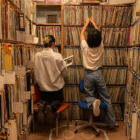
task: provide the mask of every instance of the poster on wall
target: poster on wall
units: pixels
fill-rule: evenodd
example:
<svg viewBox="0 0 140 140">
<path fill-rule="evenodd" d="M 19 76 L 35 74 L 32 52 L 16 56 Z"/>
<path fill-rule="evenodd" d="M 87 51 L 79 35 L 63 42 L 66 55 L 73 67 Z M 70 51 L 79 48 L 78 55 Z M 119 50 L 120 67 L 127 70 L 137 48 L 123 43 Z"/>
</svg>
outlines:
<svg viewBox="0 0 140 140">
<path fill-rule="evenodd" d="M 101 0 L 101 3 L 106 3 L 107 4 L 109 0 Z"/>
</svg>

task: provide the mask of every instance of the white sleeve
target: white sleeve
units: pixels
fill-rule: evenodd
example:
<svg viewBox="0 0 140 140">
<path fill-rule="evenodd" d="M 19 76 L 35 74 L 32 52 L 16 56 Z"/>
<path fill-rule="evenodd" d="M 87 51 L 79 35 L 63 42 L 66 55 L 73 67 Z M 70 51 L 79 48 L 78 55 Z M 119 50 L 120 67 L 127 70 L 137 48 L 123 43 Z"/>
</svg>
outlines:
<svg viewBox="0 0 140 140">
<path fill-rule="evenodd" d="M 58 65 L 57 65 L 60 72 L 62 73 L 63 77 L 67 75 L 66 74 L 67 68 L 66 63 L 62 57 L 62 56 L 61 54 L 58 61 Z"/>
<path fill-rule="evenodd" d="M 35 70 L 34 68 L 35 74 L 35 79 L 37 84 L 38 82 L 38 75 L 37 70 L 38 72 L 37 68 L 37 65 L 38 61 L 37 63 L 38 60 L 36 54 L 35 56 Z"/>
<path fill-rule="evenodd" d="M 83 52 L 85 49 L 87 49 L 88 45 L 86 41 L 87 40 L 82 40 L 81 43 L 81 48 Z"/>
</svg>

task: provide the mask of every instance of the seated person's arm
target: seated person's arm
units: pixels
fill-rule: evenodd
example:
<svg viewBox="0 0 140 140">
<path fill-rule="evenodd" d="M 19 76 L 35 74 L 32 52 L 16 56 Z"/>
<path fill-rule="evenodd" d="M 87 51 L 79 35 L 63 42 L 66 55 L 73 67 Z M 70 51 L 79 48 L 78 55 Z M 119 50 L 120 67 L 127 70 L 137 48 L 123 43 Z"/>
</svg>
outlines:
<svg viewBox="0 0 140 140">
<path fill-rule="evenodd" d="M 62 57 L 61 54 L 58 62 L 58 64 L 59 62 L 58 67 L 60 71 L 64 78 L 66 76 L 67 68 L 66 63 Z"/>
</svg>

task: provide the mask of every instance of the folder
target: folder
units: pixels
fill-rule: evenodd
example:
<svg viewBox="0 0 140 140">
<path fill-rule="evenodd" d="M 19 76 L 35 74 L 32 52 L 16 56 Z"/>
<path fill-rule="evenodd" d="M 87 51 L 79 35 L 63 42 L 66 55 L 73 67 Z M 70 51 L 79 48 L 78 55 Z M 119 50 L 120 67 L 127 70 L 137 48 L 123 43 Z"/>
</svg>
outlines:
<svg viewBox="0 0 140 140">
<path fill-rule="evenodd" d="M 19 30 L 21 31 L 25 31 L 25 26 L 24 13 L 19 13 L 19 23 L 20 21 L 19 26 Z"/>
</svg>

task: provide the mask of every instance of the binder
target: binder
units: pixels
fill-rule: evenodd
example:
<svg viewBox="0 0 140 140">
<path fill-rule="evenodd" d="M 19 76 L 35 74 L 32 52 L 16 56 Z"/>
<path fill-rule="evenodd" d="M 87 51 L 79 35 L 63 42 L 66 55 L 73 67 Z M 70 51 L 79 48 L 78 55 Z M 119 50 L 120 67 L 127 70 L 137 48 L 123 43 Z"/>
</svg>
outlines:
<svg viewBox="0 0 140 140">
<path fill-rule="evenodd" d="M 19 13 L 19 30 L 21 31 L 25 31 L 25 22 L 24 13 Z"/>
</svg>

